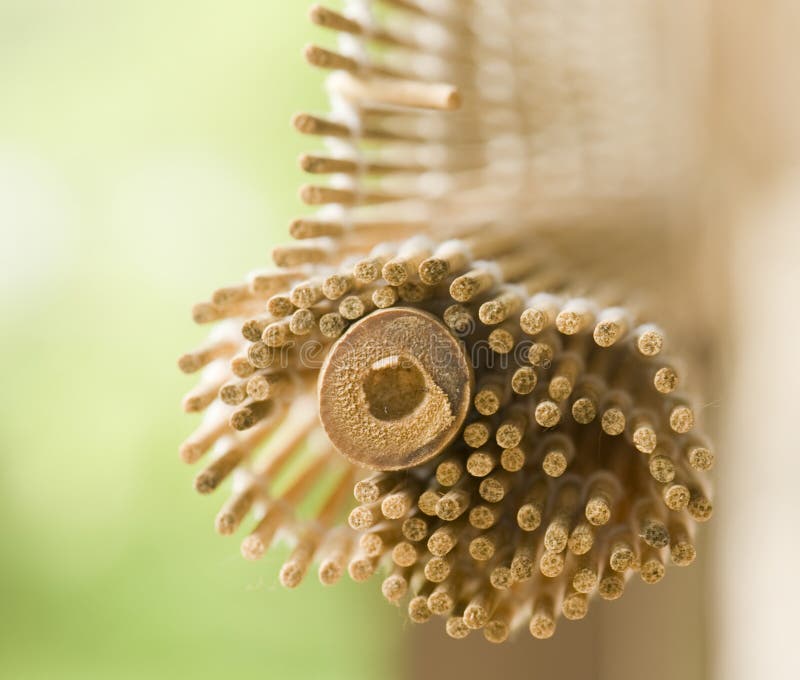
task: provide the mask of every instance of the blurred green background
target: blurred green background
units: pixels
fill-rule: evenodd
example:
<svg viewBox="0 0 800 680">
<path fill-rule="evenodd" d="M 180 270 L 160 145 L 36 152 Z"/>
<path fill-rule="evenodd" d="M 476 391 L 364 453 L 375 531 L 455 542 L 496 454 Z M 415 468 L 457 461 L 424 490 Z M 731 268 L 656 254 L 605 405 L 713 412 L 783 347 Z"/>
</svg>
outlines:
<svg viewBox="0 0 800 680">
<path fill-rule="evenodd" d="M 301 47 L 316 34 L 305 20 L 307 1 L 239 0 L 234 3 L 169 0 L 0 0 L 0 292 L 4 389 L 0 391 L 0 526 L 3 547 L 0 562 L 0 675 L 11 678 L 208 677 L 362 678 L 391 677 L 397 666 L 400 613 L 383 604 L 374 583 L 359 587 L 347 581 L 325 590 L 311 577 L 295 593 L 282 590 L 275 577 L 285 551 L 278 550 L 254 565 L 239 558 L 238 541 L 215 536 L 212 521 L 222 497 L 200 497 L 190 488 L 194 471 L 179 463 L 175 449 L 195 423 L 180 412 L 180 397 L 194 382 L 178 373 L 174 360 L 205 335 L 190 322 L 189 307 L 217 286 L 238 281 L 247 270 L 267 264 L 270 245 L 283 238 L 289 218 L 298 211 L 296 155 L 308 143 L 290 130 L 289 118 L 297 109 L 324 109 L 322 77 L 301 62 Z"/>
</svg>

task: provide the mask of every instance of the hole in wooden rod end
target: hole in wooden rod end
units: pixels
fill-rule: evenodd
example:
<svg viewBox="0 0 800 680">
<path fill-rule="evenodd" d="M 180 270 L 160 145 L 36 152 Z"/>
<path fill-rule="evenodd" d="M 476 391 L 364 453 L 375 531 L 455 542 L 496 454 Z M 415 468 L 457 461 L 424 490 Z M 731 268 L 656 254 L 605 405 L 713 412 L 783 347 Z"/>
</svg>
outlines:
<svg viewBox="0 0 800 680">
<path fill-rule="evenodd" d="M 424 399 L 426 392 L 425 377 L 419 368 L 407 356 L 393 355 L 373 363 L 364 380 L 363 387 L 370 411 L 378 420 L 388 421 L 397 420 L 411 414 Z"/>
</svg>

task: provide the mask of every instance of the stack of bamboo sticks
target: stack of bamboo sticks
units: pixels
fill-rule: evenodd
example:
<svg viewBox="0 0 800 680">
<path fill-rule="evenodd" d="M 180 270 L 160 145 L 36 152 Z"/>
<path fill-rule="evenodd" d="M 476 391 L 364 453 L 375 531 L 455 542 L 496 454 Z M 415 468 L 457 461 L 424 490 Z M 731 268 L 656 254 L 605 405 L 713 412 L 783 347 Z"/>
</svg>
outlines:
<svg viewBox="0 0 800 680">
<path fill-rule="evenodd" d="M 194 480 L 198 492 L 210 493 L 232 475 L 232 492 L 216 518 L 217 531 L 231 535 L 252 511 L 255 520 L 240 549 L 247 559 L 259 559 L 280 533 L 296 545 L 280 574 L 284 586 L 295 587 L 316 561 L 322 583 L 332 583 L 346 570 L 359 582 L 388 565 L 382 591 L 392 603 L 404 599 L 413 622 L 443 615 L 449 635 L 460 638 L 477 628 L 496 643 L 524 624 L 539 639 L 552 635 L 558 618 L 582 619 L 593 594 L 616 600 L 633 572 L 650 584 L 662 579 L 666 562 L 685 566 L 694 560 L 694 527 L 711 515 L 710 490 L 703 474 L 713 466 L 713 451 L 699 429 L 691 395 L 684 390 L 685 372 L 658 326 L 643 322 L 644 296 L 627 288 L 625 272 L 609 277 L 606 262 L 619 259 L 619 243 L 631 249 L 630 269 L 649 265 L 634 259 L 647 216 L 659 199 L 650 153 L 647 101 L 628 101 L 639 70 L 625 59 L 595 62 L 563 32 L 551 32 L 557 6 L 516 1 L 394 0 L 381 3 L 350 1 L 344 14 L 314 5 L 311 21 L 339 33 L 338 50 L 311 45 L 304 52 L 309 64 L 332 71 L 327 83 L 333 110 L 327 115 L 298 114 L 292 122 L 299 132 L 323 138 L 328 151 L 302 155 L 301 166 L 320 181 L 300 188 L 301 200 L 320 209 L 289 226 L 295 243 L 274 248 L 275 268 L 251 274 L 245 282 L 219 289 L 192 310 L 195 322 L 216 324 L 205 344 L 179 359 L 181 370 L 201 373 L 200 384 L 183 399 L 187 412 L 205 411 L 202 423 L 180 448 L 185 462 L 212 459 Z M 617 55 L 636 54 L 633 10 L 595 13 Z M 411 335 L 386 345 L 391 310 L 419 325 Z M 433 361 L 423 342 L 437 336 L 452 338 L 456 353 Z M 355 335 L 378 349 L 342 357 Z M 321 498 L 316 507 L 296 512 L 309 495 Z M 354 482 L 357 507 L 350 509 L 345 492 Z M 367 477 L 362 466 L 380 470 Z"/>
</svg>

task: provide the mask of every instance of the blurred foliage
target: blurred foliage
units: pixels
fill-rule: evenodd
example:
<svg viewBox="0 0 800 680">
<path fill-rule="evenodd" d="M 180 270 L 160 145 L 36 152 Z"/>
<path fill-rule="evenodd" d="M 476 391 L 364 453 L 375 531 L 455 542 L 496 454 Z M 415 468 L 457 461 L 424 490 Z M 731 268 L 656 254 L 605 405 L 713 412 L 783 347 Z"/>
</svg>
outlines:
<svg viewBox="0 0 800 680">
<path fill-rule="evenodd" d="M 0 319 L 5 388 L 0 393 L 0 510 L 3 553 L 0 563 L 0 675 L 12 678 L 172 677 L 357 678 L 390 677 L 399 651 L 389 635 L 398 630 L 398 613 L 381 603 L 374 584 L 358 587 L 349 582 L 324 590 L 312 576 L 295 593 L 281 590 L 276 577 L 284 550 L 251 565 L 238 556 L 238 540 L 214 536 L 212 519 L 226 491 L 200 498 L 190 487 L 194 471 L 178 462 L 176 448 L 195 422 L 180 412 L 179 399 L 193 381 L 177 373 L 175 357 L 201 340 L 205 332 L 190 324 L 189 307 L 217 286 L 237 281 L 249 269 L 267 263 L 270 244 L 283 238 L 289 218 L 298 211 L 296 155 L 308 143 L 290 130 L 289 117 L 297 109 L 323 110 L 322 76 L 301 63 L 301 46 L 316 35 L 304 19 L 307 2 L 175 0 L 0 0 L 0 231 Z"/>
</svg>

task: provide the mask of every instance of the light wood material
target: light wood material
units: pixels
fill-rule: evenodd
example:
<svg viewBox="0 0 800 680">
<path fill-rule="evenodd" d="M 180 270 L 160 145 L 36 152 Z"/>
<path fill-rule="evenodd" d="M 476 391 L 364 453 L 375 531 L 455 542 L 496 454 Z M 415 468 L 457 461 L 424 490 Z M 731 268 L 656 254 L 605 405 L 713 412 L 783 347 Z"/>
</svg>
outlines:
<svg viewBox="0 0 800 680">
<path fill-rule="evenodd" d="M 372 469 L 395 470 L 417 465 L 435 456 L 451 442 L 458 432 L 469 407 L 473 380 L 471 367 L 457 342 L 446 328 L 431 315 L 408 309 L 378 311 L 351 327 L 330 351 L 320 372 L 318 389 L 321 421 L 333 444 L 350 460 Z"/>
</svg>

